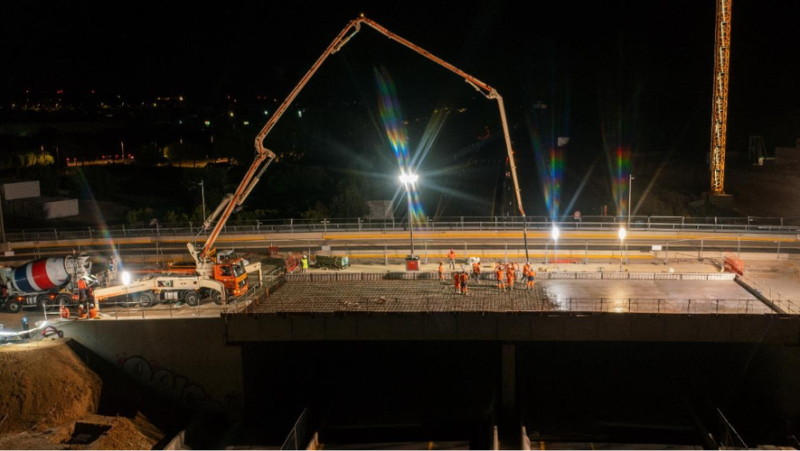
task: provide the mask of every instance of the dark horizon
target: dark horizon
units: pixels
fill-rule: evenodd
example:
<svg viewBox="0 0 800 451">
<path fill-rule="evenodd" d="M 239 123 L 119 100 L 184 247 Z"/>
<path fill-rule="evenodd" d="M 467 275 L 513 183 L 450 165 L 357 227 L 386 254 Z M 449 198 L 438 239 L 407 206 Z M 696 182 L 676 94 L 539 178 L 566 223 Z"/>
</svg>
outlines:
<svg viewBox="0 0 800 451">
<path fill-rule="evenodd" d="M 241 155 L 249 155 L 251 139 L 266 119 L 259 108 L 280 103 L 346 23 L 361 13 L 496 88 L 504 98 L 523 183 L 525 209 L 552 213 L 545 187 L 549 151 L 560 137 L 571 137 L 561 157 L 564 183 L 557 214 L 571 214 L 567 206 L 596 210 L 599 204 L 627 200 L 620 184 L 629 170 L 649 178 L 657 167 L 676 162 L 691 171 L 691 183 L 683 182 L 683 196 L 698 198 L 703 190 L 710 136 L 715 14 L 715 2 L 674 2 L 667 6 L 620 0 L 593 4 L 576 1 L 530 4 L 523 8 L 504 4 L 462 3 L 456 6 L 438 3 L 362 5 L 357 2 L 317 5 L 301 3 L 193 10 L 172 3 L 155 8 L 128 7 L 113 11 L 82 5 L 14 5 L 2 19 L 2 42 L 7 50 L 7 70 L 0 74 L 0 113 L 9 117 L 11 103 L 59 98 L 85 106 L 110 101 L 149 102 L 161 97 L 183 96 L 191 109 L 211 105 L 220 116 L 229 109 L 250 122 L 250 129 L 237 131 L 246 145 Z M 280 150 L 309 149 L 306 164 L 318 164 L 342 173 L 384 172 L 394 166 L 377 110 L 376 68 L 385 68 L 394 80 L 405 119 L 409 120 L 409 149 L 416 149 L 426 133 L 426 124 L 438 108 L 469 109 L 465 115 L 450 114 L 422 171 L 441 185 L 462 193 L 469 189 L 457 180 L 479 180 L 469 188 L 481 194 L 479 210 L 494 213 L 509 185 L 502 180 L 504 154 L 496 107 L 455 75 L 365 27 L 341 51 L 329 59 L 292 105 L 313 110 L 301 122 L 286 115 L 266 142 Z M 800 32 L 793 21 L 800 15 L 800 4 L 764 5 L 752 0 L 736 0 L 733 5 L 728 134 L 729 159 L 746 154 L 749 135 L 763 135 L 767 150 L 793 145 L 800 134 L 800 62 L 789 57 L 800 53 Z M 422 200 L 431 215 L 443 205 L 440 191 Z M 675 191 L 682 181 L 662 176 L 654 188 Z M 592 180 L 582 193 L 579 185 L 593 171 Z M 636 167 L 629 166 L 647 155 L 655 156 Z M 615 161 L 618 150 L 626 153 L 622 165 Z M 533 108 L 539 101 L 547 105 L 547 110 Z M 480 140 L 488 128 L 493 138 Z M 116 131 L 106 140 L 119 142 Z"/>
</svg>

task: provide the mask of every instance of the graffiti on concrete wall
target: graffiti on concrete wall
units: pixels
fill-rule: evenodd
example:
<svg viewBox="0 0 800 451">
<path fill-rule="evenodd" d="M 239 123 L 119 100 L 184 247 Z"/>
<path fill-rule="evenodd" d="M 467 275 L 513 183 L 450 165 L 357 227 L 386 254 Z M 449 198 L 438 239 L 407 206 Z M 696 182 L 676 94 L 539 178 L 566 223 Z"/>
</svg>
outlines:
<svg viewBox="0 0 800 451">
<path fill-rule="evenodd" d="M 189 407 L 227 412 L 230 408 L 230 401 L 235 398 L 231 393 L 224 402 L 212 399 L 207 396 L 205 390 L 199 385 L 191 381 L 188 377 L 176 374 L 149 361 L 144 357 L 138 355 L 118 359 L 122 370 L 144 385 L 161 395 L 179 402 Z"/>
</svg>

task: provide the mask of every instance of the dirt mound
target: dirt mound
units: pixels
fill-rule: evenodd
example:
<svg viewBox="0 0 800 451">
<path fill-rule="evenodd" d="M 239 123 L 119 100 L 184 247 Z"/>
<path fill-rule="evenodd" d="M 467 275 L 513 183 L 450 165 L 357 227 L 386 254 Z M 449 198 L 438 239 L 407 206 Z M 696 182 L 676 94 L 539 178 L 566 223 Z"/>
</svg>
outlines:
<svg viewBox="0 0 800 451">
<path fill-rule="evenodd" d="M 102 387 L 101 379 L 95 373 L 85 366 L 70 348 L 61 343 L 50 346 L 22 350 L 6 349 L 0 350 L 0 434 L 47 429 L 51 427 L 73 421 L 97 411 Z"/>
<path fill-rule="evenodd" d="M 0 348 L 0 449 L 150 449 L 165 435 L 140 413 L 131 419 L 125 417 L 96 415 L 100 404 L 102 388 L 101 378 L 85 364 L 63 340 Z"/>
<path fill-rule="evenodd" d="M 141 415 L 132 420 L 122 417 L 107 417 L 95 415 L 89 415 L 77 421 L 39 432 L 26 432 L 10 435 L 0 438 L 0 449 L 61 449 L 68 450 L 141 449 L 151 449 L 159 440 L 162 434 Z"/>
</svg>

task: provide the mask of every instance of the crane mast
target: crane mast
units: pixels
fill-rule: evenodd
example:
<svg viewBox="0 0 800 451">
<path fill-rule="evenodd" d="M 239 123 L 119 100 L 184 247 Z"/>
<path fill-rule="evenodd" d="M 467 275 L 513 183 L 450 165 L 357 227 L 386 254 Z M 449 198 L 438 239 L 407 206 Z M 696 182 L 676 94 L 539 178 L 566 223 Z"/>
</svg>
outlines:
<svg viewBox="0 0 800 451">
<path fill-rule="evenodd" d="M 725 159 L 727 123 L 729 58 L 730 52 L 731 8 L 732 0 L 717 0 L 716 26 L 715 33 L 715 53 L 711 140 L 711 195 L 724 195 Z"/>
<path fill-rule="evenodd" d="M 518 208 L 523 219 L 523 235 L 525 243 L 526 260 L 528 260 L 527 231 L 527 223 L 522 203 L 515 162 L 506 117 L 503 99 L 495 89 L 422 48 L 395 34 L 372 20 L 361 15 L 347 24 L 316 61 L 282 103 L 257 136 L 255 140 L 255 159 L 234 194 L 227 195 L 211 216 L 205 221 L 203 230 L 207 230 L 214 221 L 219 218 L 200 252 L 196 252 L 193 243 L 188 243 L 189 250 L 197 264 L 198 272 L 207 269 L 211 262 L 209 257 L 215 242 L 235 208 L 241 205 L 253 189 L 268 166 L 276 157 L 275 153 L 264 147 L 264 140 L 314 74 L 329 56 L 337 52 L 353 37 L 360 31 L 361 25 L 365 24 L 392 40 L 401 44 L 417 53 L 462 77 L 469 84 L 484 96 L 497 101 L 517 199 Z"/>
</svg>

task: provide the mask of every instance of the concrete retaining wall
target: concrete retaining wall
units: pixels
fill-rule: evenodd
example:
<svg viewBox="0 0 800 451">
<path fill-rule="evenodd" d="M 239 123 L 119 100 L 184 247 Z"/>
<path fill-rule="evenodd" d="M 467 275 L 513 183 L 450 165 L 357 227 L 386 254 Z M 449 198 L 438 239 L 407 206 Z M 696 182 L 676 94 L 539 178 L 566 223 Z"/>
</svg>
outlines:
<svg viewBox="0 0 800 451">
<path fill-rule="evenodd" d="M 242 384 L 241 352 L 239 347 L 225 345 L 225 327 L 221 318 L 194 318 L 190 319 L 117 320 L 82 321 L 55 324 L 64 331 L 66 337 L 74 339 L 108 361 L 120 367 L 140 382 L 157 392 L 186 405 L 203 409 L 220 411 L 236 416 L 241 410 L 243 389 Z"/>
</svg>

